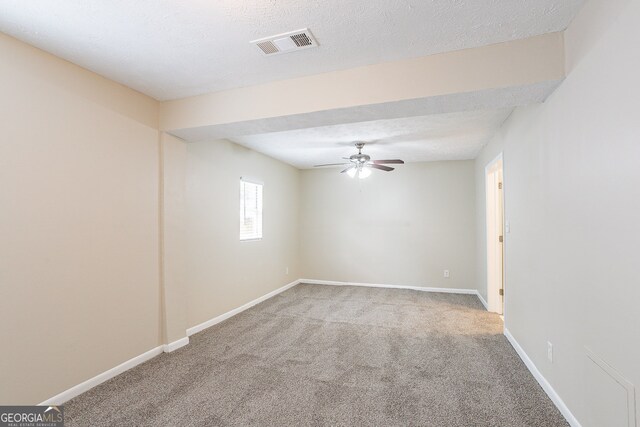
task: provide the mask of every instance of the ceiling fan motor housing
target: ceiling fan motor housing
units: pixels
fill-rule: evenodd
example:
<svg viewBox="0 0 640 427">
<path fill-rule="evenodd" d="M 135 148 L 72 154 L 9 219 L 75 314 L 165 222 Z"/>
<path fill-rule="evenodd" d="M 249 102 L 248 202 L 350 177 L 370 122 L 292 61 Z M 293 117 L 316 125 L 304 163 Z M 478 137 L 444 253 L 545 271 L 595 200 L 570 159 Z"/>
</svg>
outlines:
<svg viewBox="0 0 640 427">
<path fill-rule="evenodd" d="M 370 156 L 365 154 L 355 154 L 351 156 L 350 157 L 350 161 L 357 164 L 364 164 L 370 161 Z"/>
</svg>

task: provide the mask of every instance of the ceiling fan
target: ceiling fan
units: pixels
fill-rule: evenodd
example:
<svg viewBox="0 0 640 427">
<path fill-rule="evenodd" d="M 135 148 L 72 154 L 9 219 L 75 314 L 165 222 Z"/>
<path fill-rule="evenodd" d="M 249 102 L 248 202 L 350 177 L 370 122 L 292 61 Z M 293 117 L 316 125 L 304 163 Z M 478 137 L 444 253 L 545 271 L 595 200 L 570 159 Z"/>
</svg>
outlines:
<svg viewBox="0 0 640 427">
<path fill-rule="evenodd" d="M 404 161 L 399 159 L 385 160 L 371 160 L 370 155 L 362 154 L 362 150 L 365 144 L 364 142 L 357 142 L 354 146 L 358 149 L 358 153 L 344 158 L 345 160 L 349 160 L 349 162 L 330 164 L 315 165 L 314 167 L 339 166 L 343 166 L 347 165 L 349 166 L 340 172 L 342 173 L 346 173 L 353 178 L 357 175 L 361 180 L 369 176 L 370 176 L 372 168 L 388 172 L 393 171 L 394 167 L 385 166 L 385 164 L 404 164 Z"/>
</svg>

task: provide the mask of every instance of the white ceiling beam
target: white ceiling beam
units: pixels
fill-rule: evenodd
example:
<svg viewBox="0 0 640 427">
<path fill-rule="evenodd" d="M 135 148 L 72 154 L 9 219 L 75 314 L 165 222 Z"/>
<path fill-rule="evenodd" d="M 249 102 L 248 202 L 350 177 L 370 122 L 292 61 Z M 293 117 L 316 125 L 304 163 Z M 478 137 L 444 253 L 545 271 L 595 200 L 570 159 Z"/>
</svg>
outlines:
<svg viewBox="0 0 640 427">
<path fill-rule="evenodd" d="M 434 114 L 484 108 L 501 108 L 543 101 L 565 77 L 563 33 L 551 33 L 526 39 L 400 61 L 384 63 L 298 78 L 163 102 L 160 108 L 160 126 L 164 130 L 191 141 L 270 131 L 278 131 L 315 126 L 416 115 Z"/>
</svg>

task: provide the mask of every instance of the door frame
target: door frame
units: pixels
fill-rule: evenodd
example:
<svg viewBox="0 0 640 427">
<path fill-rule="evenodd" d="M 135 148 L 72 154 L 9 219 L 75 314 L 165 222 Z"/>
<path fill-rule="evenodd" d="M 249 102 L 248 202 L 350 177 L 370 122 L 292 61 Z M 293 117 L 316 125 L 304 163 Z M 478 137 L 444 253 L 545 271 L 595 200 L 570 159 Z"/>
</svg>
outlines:
<svg viewBox="0 0 640 427">
<path fill-rule="evenodd" d="M 504 303 L 506 295 L 505 284 L 505 246 L 506 242 L 505 231 L 504 202 L 504 168 L 503 153 L 502 152 L 485 166 L 485 198 L 486 216 L 485 220 L 486 234 L 486 256 L 487 278 L 487 299 L 488 311 L 504 314 Z M 502 189 L 497 185 L 502 182 Z M 502 242 L 498 239 L 502 235 Z M 500 296 L 500 289 L 504 291 Z"/>
</svg>

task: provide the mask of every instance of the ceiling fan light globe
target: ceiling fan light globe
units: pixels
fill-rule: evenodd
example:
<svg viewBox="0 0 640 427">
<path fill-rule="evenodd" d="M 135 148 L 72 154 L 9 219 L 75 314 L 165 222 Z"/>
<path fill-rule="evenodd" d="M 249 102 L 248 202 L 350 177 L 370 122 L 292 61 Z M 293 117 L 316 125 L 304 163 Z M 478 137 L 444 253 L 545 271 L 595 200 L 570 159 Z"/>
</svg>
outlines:
<svg viewBox="0 0 640 427">
<path fill-rule="evenodd" d="M 358 175 L 360 179 L 364 179 L 370 176 L 372 172 L 371 173 L 371 169 L 367 168 L 363 168 L 358 172 L 360 173 Z"/>
<path fill-rule="evenodd" d="M 352 168 L 346 172 L 349 177 L 354 178 L 356 174 L 357 170 L 356 168 Z"/>
</svg>

